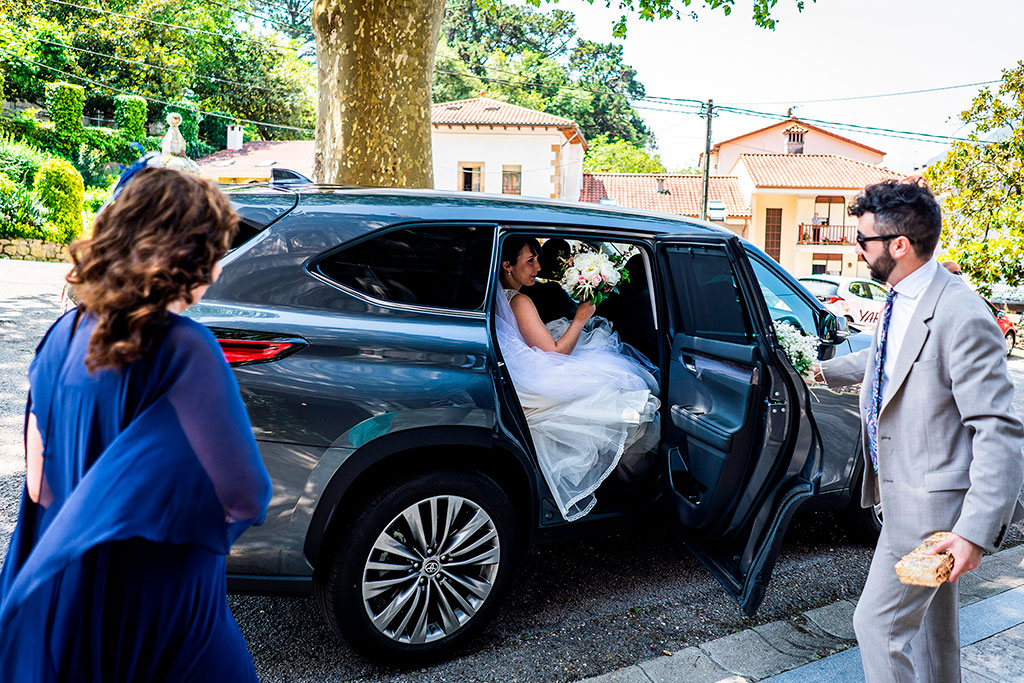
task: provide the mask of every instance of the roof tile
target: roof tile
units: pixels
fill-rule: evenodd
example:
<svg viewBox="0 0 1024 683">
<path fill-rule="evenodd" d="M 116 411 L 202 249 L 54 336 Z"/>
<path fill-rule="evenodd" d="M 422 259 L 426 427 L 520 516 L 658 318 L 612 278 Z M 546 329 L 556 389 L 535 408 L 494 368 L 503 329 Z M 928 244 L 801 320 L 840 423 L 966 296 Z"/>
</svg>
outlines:
<svg viewBox="0 0 1024 683">
<path fill-rule="evenodd" d="M 563 127 L 576 127 L 575 122 L 569 119 L 484 97 L 432 104 L 432 122 L 435 126 L 439 124 L 456 125 L 525 125 Z"/>
<path fill-rule="evenodd" d="M 580 201 L 598 203 L 600 199 L 609 198 L 615 200 L 616 205 L 629 208 L 656 211 L 699 218 L 702 201 L 702 175 L 666 174 L 602 173 L 584 173 Z M 725 201 L 727 217 L 748 217 L 752 214 L 738 186 L 737 178 L 730 176 L 711 176 L 709 180 L 709 200 Z M 664 180 L 664 193 L 658 193 L 658 179 Z"/>
<path fill-rule="evenodd" d="M 743 164 L 750 175 L 754 185 L 758 188 L 858 189 L 889 179 L 903 180 L 906 176 L 891 170 L 837 155 L 767 154 L 742 154 L 737 162 Z"/>
</svg>

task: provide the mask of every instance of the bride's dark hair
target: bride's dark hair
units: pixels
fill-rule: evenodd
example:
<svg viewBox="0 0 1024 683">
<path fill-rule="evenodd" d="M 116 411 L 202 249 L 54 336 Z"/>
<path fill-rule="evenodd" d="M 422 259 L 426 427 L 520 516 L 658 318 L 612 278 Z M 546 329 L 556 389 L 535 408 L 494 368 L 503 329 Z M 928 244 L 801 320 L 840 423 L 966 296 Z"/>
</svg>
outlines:
<svg viewBox="0 0 1024 683">
<path fill-rule="evenodd" d="M 515 265 L 521 251 L 524 246 L 529 246 L 530 250 L 532 254 L 539 257 L 541 253 L 541 247 L 537 239 L 533 237 L 513 235 L 505 239 L 502 245 L 500 260 L 501 263 L 507 262 L 511 265 Z"/>
<path fill-rule="evenodd" d="M 168 319 L 167 306 L 175 301 L 189 298 L 194 287 L 210 283 L 215 265 L 226 251 L 237 228 L 238 217 L 223 193 L 211 181 L 167 169 L 146 169 L 139 171 L 112 205 L 104 209 L 95 220 L 92 237 L 72 244 L 70 251 L 75 267 L 66 280 L 74 285 L 79 307 L 97 318 L 85 362 L 90 370 L 107 367 L 115 368 L 137 360 L 147 351 Z"/>
</svg>

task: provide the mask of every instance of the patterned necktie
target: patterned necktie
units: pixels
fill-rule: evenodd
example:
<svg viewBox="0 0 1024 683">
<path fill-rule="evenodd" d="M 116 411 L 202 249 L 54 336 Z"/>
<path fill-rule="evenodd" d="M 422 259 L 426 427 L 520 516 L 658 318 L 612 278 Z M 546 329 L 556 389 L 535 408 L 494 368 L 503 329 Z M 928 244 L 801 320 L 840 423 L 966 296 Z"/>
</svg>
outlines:
<svg viewBox="0 0 1024 683">
<path fill-rule="evenodd" d="M 878 472 L 878 420 L 882 404 L 882 388 L 883 372 L 886 355 L 887 339 L 888 330 L 893 308 L 893 301 L 896 295 L 895 289 L 891 289 L 886 298 L 879 329 L 879 335 L 875 357 L 875 369 L 873 381 L 870 411 L 867 417 L 867 428 L 869 443 L 869 452 L 874 472 Z"/>
</svg>

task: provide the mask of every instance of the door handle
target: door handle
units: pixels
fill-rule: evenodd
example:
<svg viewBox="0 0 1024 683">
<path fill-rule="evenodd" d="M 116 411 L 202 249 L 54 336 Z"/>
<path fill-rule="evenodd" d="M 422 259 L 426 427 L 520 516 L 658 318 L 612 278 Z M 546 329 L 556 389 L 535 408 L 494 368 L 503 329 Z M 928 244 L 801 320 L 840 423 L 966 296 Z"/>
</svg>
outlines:
<svg viewBox="0 0 1024 683">
<path fill-rule="evenodd" d="M 680 353 L 680 360 L 683 366 L 688 370 L 693 373 L 697 372 L 695 357 L 691 355 L 684 353 Z"/>
</svg>

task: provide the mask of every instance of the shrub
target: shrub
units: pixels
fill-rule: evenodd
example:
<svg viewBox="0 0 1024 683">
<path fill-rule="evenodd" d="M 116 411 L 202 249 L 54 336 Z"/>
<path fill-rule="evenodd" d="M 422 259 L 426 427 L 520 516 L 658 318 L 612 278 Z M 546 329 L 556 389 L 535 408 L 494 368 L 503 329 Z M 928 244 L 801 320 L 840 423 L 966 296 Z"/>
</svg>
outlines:
<svg viewBox="0 0 1024 683">
<path fill-rule="evenodd" d="M 65 82 L 55 82 L 46 85 L 46 104 L 50 119 L 54 122 L 55 128 L 59 133 L 74 136 L 80 134 L 82 127 L 82 119 L 85 100 L 84 88 L 82 86 Z"/>
<path fill-rule="evenodd" d="M 34 187 L 39 200 L 46 208 L 46 225 L 57 241 L 68 243 L 78 238 L 82 230 L 82 218 L 84 194 L 84 184 L 81 175 L 68 160 L 61 159 L 51 159 L 41 167 L 36 177 Z"/>
<path fill-rule="evenodd" d="M 0 237 L 15 238 L 46 239 L 48 236 L 45 230 L 43 217 L 44 209 L 28 190 L 0 172 Z"/>
<path fill-rule="evenodd" d="M 108 156 L 102 150 L 82 144 L 72 163 L 82 176 L 83 182 L 86 187 L 105 186 L 112 176 L 116 177 L 117 173 L 111 167 L 111 163 Z"/>
<path fill-rule="evenodd" d="M 143 97 L 124 95 L 116 96 L 115 119 L 118 131 L 124 135 L 127 139 L 140 142 L 146 138 L 146 124 L 148 113 L 148 103 Z"/>
<path fill-rule="evenodd" d="M 104 161 L 125 164 L 129 164 L 135 161 L 140 154 L 131 146 L 132 139 L 120 130 L 102 127 L 87 127 L 83 130 L 82 143 L 98 151 L 103 156 Z M 140 142 L 146 138 L 139 138 Z"/>
<path fill-rule="evenodd" d="M 0 173 L 4 174 L 12 181 L 26 187 L 30 186 L 40 168 L 47 160 L 47 156 L 40 150 L 24 142 L 16 140 L 10 136 L 0 136 Z"/>
</svg>

